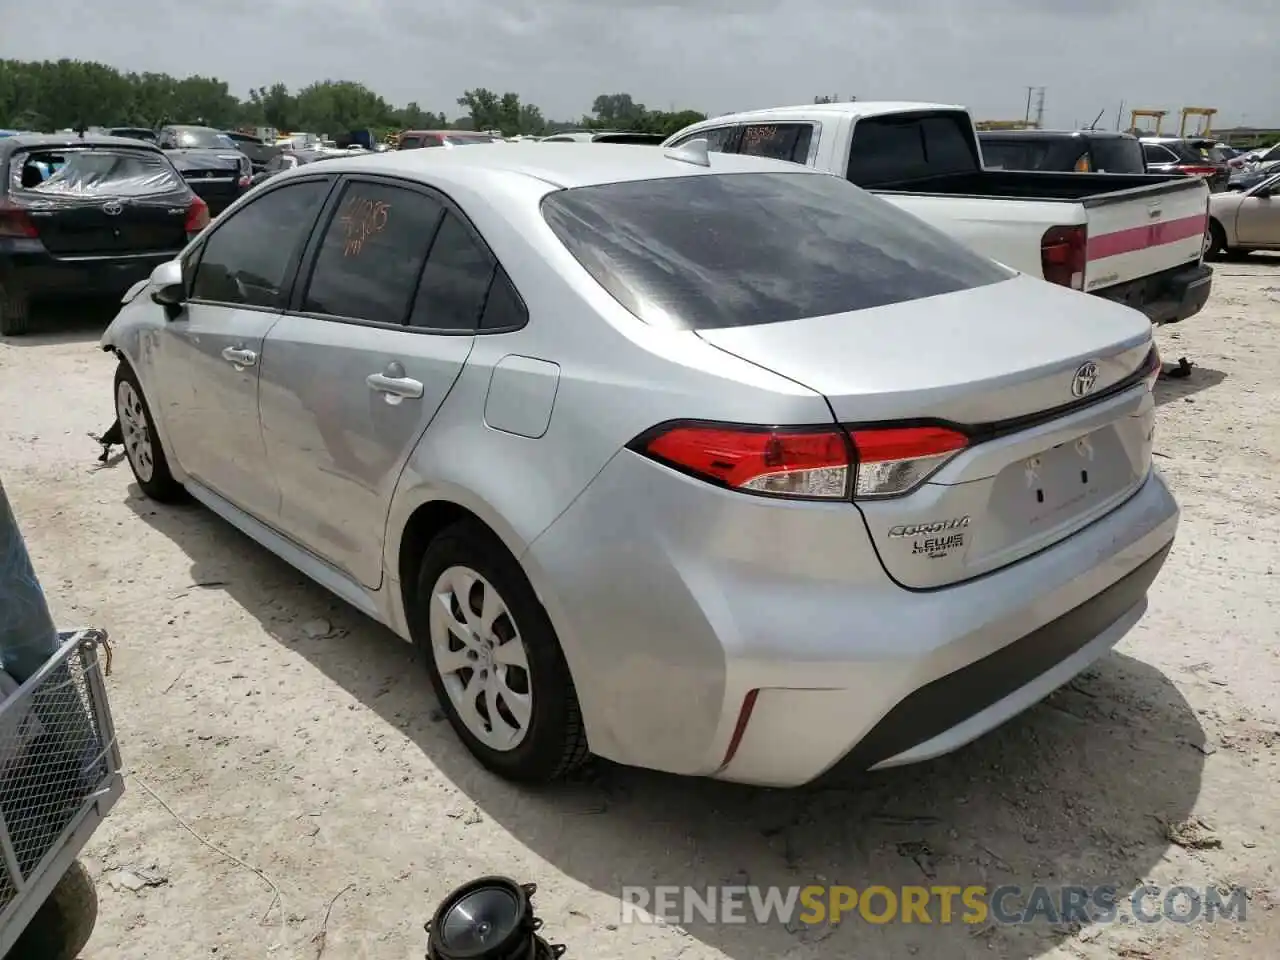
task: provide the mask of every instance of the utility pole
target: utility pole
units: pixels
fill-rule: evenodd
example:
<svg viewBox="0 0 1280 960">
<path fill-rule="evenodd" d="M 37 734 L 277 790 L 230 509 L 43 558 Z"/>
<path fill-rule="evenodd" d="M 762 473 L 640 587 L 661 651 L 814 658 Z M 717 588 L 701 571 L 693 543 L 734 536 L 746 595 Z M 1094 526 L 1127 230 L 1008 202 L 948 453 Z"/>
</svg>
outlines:
<svg viewBox="0 0 1280 960">
<path fill-rule="evenodd" d="M 1035 125 L 1038 130 L 1043 128 L 1046 88 L 1042 86 L 1037 88 L 1036 120 Z"/>
</svg>

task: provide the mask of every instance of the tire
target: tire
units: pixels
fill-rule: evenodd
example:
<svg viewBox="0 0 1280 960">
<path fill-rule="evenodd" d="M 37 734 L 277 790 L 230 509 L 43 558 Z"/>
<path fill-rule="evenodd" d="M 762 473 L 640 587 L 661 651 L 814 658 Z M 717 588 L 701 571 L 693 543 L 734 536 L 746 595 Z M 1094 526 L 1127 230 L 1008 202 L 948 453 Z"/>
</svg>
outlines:
<svg viewBox="0 0 1280 960">
<path fill-rule="evenodd" d="M 420 563 L 410 606 L 410 630 L 426 665 L 440 705 L 460 739 L 484 767 L 507 780 L 537 785 L 561 779 L 588 759 L 589 751 L 576 691 L 553 626 L 516 560 L 494 534 L 477 521 L 463 520 L 447 527 L 428 544 Z M 495 598 L 505 610 L 492 620 L 485 653 L 486 635 L 473 634 L 466 642 L 459 632 L 482 619 L 476 614 L 483 600 Z M 469 694 L 463 688 L 474 679 L 478 683 Z M 458 598 L 470 580 L 470 596 Z M 513 737 L 510 733 L 520 727 L 522 713 L 528 718 Z M 457 666 L 468 657 L 475 666 Z M 464 598 L 471 610 L 462 609 Z M 436 598 L 447 594 L 451 601 Z"/>
<path fill-rule="evenodd" d="M 29 302 L 20 297 L 9 296 L 0 291 L 0 335 L 9 336 L 26 334 L 30 328 Z"/>
<path fill-rule="evenodd" d="M 1217 260 L 1223 258 L 1227 252 L 1225 231 L 1218 221 L 1211 219 L 1209 225 L 1209 238 L 1206 243 L 1205 260 Z"/>
<path fill-rule="evenodd" d="M 114 380 L 114 390 L 116 413 L 121 426 L 127 460 L 139 486 L 148 497 L 161 503 L 176 503 L 186 500 L 186 490 L 172 477 L 163 448 L 158 441 L 153 418 L 136 375 L 127 362 L 121 358 Z"/>
<path fill-rule="evenodd" d="M 38 910 L 6 956 L 6 960 L 76 960 L 92 935 L 98 912 L 98 900 L 93 880 L 78 859 L 70 867 Z"/>
</svg>

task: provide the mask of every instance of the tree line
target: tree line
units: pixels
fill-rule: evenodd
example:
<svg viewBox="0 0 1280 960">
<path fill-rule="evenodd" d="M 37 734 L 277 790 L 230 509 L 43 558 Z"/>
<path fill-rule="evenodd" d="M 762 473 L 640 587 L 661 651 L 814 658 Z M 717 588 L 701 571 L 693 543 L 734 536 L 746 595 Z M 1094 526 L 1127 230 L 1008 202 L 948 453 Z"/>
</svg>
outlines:
<svg viewBox="0 0 1280 960">
<path fill-rule="evenodd" d="M 125 72 L 101 63 L 65 59 L 53 61 L 0 60 L 0 128 L 47 132 L 84 126 L 130 126 L 155 128 L 167 123 L 201 123 L 223 129 L 266 126 L 282 131 L 303 131 L 333 135 L 350 130 L 455 129 L 499 130 L 506 136 L 547 134 L 574 128 L 598 128 L 668 134 L 706 117 L 697 111 L 651 111 L 627 94 L 603 94 L 594 98 L 591 113 L 576 120 L 560 121 L 546 119 L 537 105 L 523 101 L 518 93 L 477 88 L 465 91 L 456 101 L 462 112 L 452 119 L 412 102 L 398 108 L 361 83 L 339 80 L 320 80 L 294 92 L 282 83 L 251 89 L 244 100 L 234 95 L 226 82 L 215 77 L 193 76 L 178 78 L 163 73 Z"/>
</svg>

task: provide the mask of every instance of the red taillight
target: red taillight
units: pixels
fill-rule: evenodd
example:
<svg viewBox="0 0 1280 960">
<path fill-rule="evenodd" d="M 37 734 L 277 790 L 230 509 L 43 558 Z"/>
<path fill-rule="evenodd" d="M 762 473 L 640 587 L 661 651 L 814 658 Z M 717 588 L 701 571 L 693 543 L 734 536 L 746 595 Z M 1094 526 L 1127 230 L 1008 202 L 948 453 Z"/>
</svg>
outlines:
<svg viewBox="0 0 1280 960">
<path fill-rule="evenodd" d="M 639 451 L 678 469 L 723 486 L 761 494 L 806 498 L 837 499 L 848 497 L 851 460 L 848 437 L 837 427 L 811 429 L 694 425 L 681 425 L 661 430 L 638 442 Z"/>
<path fill-rule="evenodd" d="M 727 749 L 721 765 L 721 769 L 727 767 L 734 757 L 739 748 L 757 701 L 759 693 L 759 689 L 752 689 L 745 696 Z"/>
<path fill-rule="evenodd" d="M 14 238 L 38 238 L 39 234 L 37 228 L 25 210 L 4 199 L 0 199 L 0 236 Z"/>
<path fill-rule="evenodd" d="M 1087 244 L 1087 228 L 1083 225 L 1050 227 L 1042 237 L 1041 249 L 1042 271 L 1044 280 L 1078 290 L 1083 289 Z"/>
<path fill-rule="evenodd" d="M 1218 173 L 1218 168 L 1213 166 L 1191 165 L 1178 165 L 1175 169 L 1189 176 L 1212 176 Z"/>
<path fill-rule="evenodd" d="M 688 474 L 728 488 L 756 494 L 789 498 L 833 500 L 898 496 L 914 489 L 969 443 L 966 437 L 955 430 L 934 426 L 920 426 L 846 430 L 836 427 L 797 428 L 724 425 L 679 424 L 656 428 L 630 444 L 633 450 Z"/>
<path fill-rule="evenodd" d="M 209 208 L 206 202 L 201 198 L 197 196 L 192 201 L 188 208 L 185 224 L 185 230 L 188 234 L 193 236 L 203 230 L 210 222 Z"/>
<path fill-rule="evenodd" d="M 857 467 L 854 488 L 855 498 L 896 496 L 912 490 L 968 445 L 968 437 L 954 430 L 935 426 L 920 426 L 876 429 L 852 429 L 850 433 L 857 457 Z"/>
</svg>

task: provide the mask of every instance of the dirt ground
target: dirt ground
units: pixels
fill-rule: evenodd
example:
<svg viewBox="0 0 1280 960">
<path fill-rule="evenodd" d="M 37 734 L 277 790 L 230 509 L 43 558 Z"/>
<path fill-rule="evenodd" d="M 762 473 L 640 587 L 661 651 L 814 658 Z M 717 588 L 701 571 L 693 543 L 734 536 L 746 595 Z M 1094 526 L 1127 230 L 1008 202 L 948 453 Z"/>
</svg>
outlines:
<svg viewBox="0 0 1280 960">
<path fill-rule="evenodd" d="M 114 670 L 108 682 L 128 776 L 125 796 L 86 852 L 100 889 L 101 917 L 85 959 L 408 960 L 425 954 L 424 924 L 440 896 L 462 881 L 492 872 L 539 884 L 535 903 L 553 939 L 569 944 L 568 960 L 1005 957 L 1264 958 L 1280 930 L 1280 610 L 1280 415 L 1280 256 L 1220 264 L 1213 299 L 1201 316 L 1158 334 L 1167 359 L 1190 358 L 1193 375 L 1159 385 L 1158 461 L 1184 507 L 1179 541 L 1151 596 L 1151 611 L 1111 657 L 1031 712 L 954 756 L 836 790 L 766 791 L 598 765 L 573 784 L 539 793 L 514 788 L 480 771 L 442 721 L 411 649 L 198 507 L 165 508 L 142 499 L 123 461 L 101 468 L 88 434 L 110 424 L 112 360 L 95 349 L 100 320 L 50 316 L 45 332 L 0 343 L 0 470 L 60 625 L 103 625 L 114 638 Z M 1022 884 L 1245 886 L 1250 892 L 1245 922 L 1016 926 L 871 925 L 856 919 L 834 928 L 692 924 L 687 927 L 620 923 L 622 885 Z"/>
</svg>

